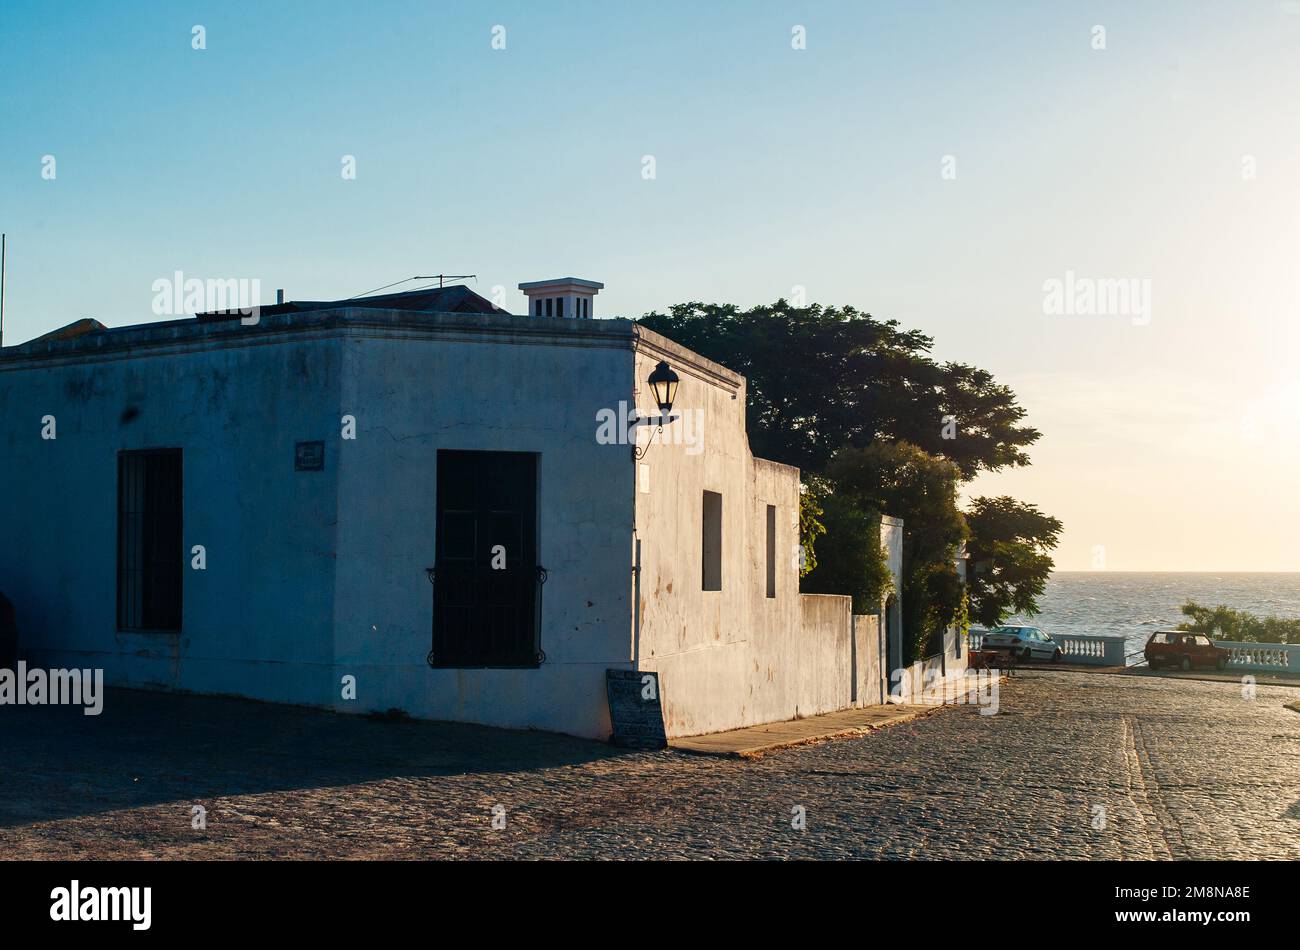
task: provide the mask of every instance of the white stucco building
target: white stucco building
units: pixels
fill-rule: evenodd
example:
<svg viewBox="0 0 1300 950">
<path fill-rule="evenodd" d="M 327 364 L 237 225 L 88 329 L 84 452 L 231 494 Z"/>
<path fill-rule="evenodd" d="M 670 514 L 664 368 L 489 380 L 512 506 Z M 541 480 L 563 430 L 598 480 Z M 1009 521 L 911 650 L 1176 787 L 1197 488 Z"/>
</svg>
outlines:
<svg viewBox="0 0 1300 950">
<path fill-rule="evenodd" d="M 357 712 L 400 709 L 414 716 L 609 737 L 608 669 L 657 672 L 666 734 L 693 734 L 880 702 L 888 693 L 886 632 L 871 618 L 852 619 L 849 598 L 798 593 L 798 470 L 751 457 L 745 430 L 745 381 L 741 376 L 625 319 L 590 320 L 599 283 L 569 278 L 526 284 L 530 313 L 510 316 L 463 287 L 335 302 L 264 307 L 256 324 L 223 314 L 111 329 L 89 322 L 0 352 L 0 588 L 16 605 L 22 654 L 45 667 L 103 667 L 109 684 L 229 694 Z M 671 420 L 637 460 L 622 419 L 660 416 L 646 379 L 664 361 L 679 379 Z M 656 426 L 633 425 L 643 440 Z"/>
</svg>

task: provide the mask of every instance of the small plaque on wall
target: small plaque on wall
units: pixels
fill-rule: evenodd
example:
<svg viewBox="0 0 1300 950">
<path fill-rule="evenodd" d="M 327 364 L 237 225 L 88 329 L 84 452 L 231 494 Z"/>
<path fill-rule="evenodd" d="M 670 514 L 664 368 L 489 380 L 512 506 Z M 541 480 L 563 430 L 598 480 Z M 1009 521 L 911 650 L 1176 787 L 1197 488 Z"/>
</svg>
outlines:
<svg viewBox="0 0 1300 950">
<path fill-rule="evenodd" d="M 323 441 L 296 442 L 295 451 L 295 461 L 294 465 L 295 471 L 322 471 L 324 467 L 324 445 Z"/>
</svg>

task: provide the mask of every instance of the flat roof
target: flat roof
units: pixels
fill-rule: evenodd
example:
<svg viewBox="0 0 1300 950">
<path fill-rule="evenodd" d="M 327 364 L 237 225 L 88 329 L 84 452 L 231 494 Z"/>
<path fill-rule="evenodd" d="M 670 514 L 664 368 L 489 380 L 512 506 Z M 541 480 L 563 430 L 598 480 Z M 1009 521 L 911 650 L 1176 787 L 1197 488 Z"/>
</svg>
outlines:
<svg viewBox="0 0 1300 950">
<path fill-rule="evenodd" d="M 603 289 L 605 285 L 601 282 L 571 277 L 525 282 L 517 285 L 520 290 L 529 290 L 572 285 L 588 289 L 598 290 Z"/>
</svg>

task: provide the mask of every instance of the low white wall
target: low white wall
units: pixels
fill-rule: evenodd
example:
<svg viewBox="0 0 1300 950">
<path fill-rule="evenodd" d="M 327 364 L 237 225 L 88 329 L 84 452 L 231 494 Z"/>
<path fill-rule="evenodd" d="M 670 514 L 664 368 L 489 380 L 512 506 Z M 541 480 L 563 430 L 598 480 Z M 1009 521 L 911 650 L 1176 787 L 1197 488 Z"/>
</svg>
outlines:
<svg viewBox="0 0 1300 950">
<path fill-rule="evenodd" d="M 1119 634 L 1083 635 L 1051 633 L 1051 638 L 1060 646 L 1062 653 L 1062 662 L 1077 665 L 1126 666 L 1127 637 Z M 971 630 L 968 638 L 970 650 L 981 650 L 984 631 Z"/>
<path fill-rule="evenodd" d="M 881 614 L 853 615 L 853 680 L 854 686 L 853 705 L 858 707 L 885 704 L 888 700 L 888 693 L 883 668 L 883 632 Z"/>
<path fill-rule="evenodd" d="M 852 649 L 852 598 L 844 595 L 800 594 L 802 625 L 794 649 L 786 651 L 787 662 L 792 662 L 797 670 L 796 693 L 792 698 L 797 708 L 796 716 L 816 715 L 846 708 L 852 705 L 853 680 Z"/>
<path fill-rule="evenodd" d="M 1237 641 L 1214 640 L 1215 645 L 1230 650 L 1231 654 L 1228 661 L 1228 669 L 1236 671 L 1257 671 L 1262 672 L 1300 674 L 1300 644 L 1249 643 Z"/>
<path fill-rule="evenodd" d="M 1234 671 L 1279 673 L 1300 675 L 1300 644 L 1253 643 L 1236 641 L 1214 640 L 1215 645 L 1230 651 L 1227 668 Z M 1127 666 L 1128 638 L 1122 634 L 1079 635 L 1053 633 L 1052 637 L 1061 647 L 1063 654 L 1062 662 L 1070 664 L 1104 666 Z M 973 630 L 970 635 L 970 648 L 977 651 L 981 646 L 981 635 Z"/>
<path fill-rule="evenodd" d="M 1060 645 L 1063 655 L 1061 662 L 1084 665 L 1111 666 L 1126 666 L 1127 638 L 1122 635 L 1062 635 L 1052 634 L 1052 639 Z"/>
<path fill-rule="evenodd" d="M 849 596 L 799 594 L 799 627 L 773 631 L 755 630 L 753 637 L 682 653 L 647 658 L 644 668 L 657 670 L 660 678 L 666 733 L 670 738 L 721 731 L 768 722 L 803 718 L 853 706 L 853 621 Z"/>
</svg>

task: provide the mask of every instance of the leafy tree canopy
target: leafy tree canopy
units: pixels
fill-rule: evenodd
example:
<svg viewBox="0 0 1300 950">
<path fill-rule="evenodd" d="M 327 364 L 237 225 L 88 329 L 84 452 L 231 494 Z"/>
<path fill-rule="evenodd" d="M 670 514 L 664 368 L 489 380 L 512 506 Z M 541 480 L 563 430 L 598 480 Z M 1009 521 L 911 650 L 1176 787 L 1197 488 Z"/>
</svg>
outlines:
<svg viewBox="0 0 1300 950">
<path fill-rule="evenodd" d="M 938 363 L 929 357 L 932 339 L 918 331 L 902 330 L 896 320 L 880 321 L 851 307 L 793 306 L 782 300 L 745 310 L 730 304 L 685 303 L 642 317 L 639 323 L 745 375 L 750 386 L 746 420 L 754 454 L 813 472 L 822 472 L 840 448 L 866 446 L 876 440 L 905 441 L 955 464 L 963 480 L 980 472 L 1029 464 L 1025 449 L 1042 435 L 1023 423 L 1025 412 L 1010 389 L 997 383 L 988 372 L 961 363 Z M 952 438 L 945 438 L 945 417 L 952 417 Z"/>
<path fill-rule="evenodd" d="M 829 483 L 824 479 L 814 475 L 804 477 L 801 484 L 799 529 L 800 543 L 799 576 L 803 578 L 815 570 L 818 565 L 816 554 L 817 539 L 826 534 L 827 530 L 823 522 L 824 516 L 823 502 L 829 490 Z"/>
<path fill-rule="evenodd" d="M 984 626 L 996 626 L 1013 614 L 1033 615 L 1038 612 L 1037 598 L 1042 595 L 1053 566 L 1049 552 L 1056 544 L 1063 527 L 1059 520 L 1043 513 L 1034 505 L 1020 502 L 1007 496 L 993 498 L 980 497 L 973 500 L 965 513 L 970 535 L 967 549 L 971 617 Z"/>
<path fill-rule="evenodd" d="M 1189 600 L 1180 610 L 1189 620 L 1179 625 L 1179 629 L 1192 632 L 1209 634 L 1216 639 L 1245 642 L 1300 644 L 1300 618 L 1262 617 L 1221 605 L 1211 608 Z"/>
<path fill-rule="evenodd" d="M 878 612 L 893 583 L 885 551 L 882 546 L 880 512 L 872 507 L 863 508 L 849 493 L 835 492 L 829 480 L 811 475 L 804 495 L 814 497 L 825 538 L 817 544 L 817 560 L 801 585 L 801 590 L 813 593 L 848 594 L 852 596 L 854 614 L 873 614 Z"/>
<path fill-rule="evenodd" d="M 923 653 L 934 636 L 952 623 L 961 607 L 962 589 L 953 562 L 957 547 L 967 536 L 966 520 L 956 504 L 960 470 L 955 463 L 932 455 L 908 442 L 878 442 L 866 447 L 845 449 L 835 455 L 826 472 L 838 496 L 843 496 L 859 509 L 901 514 L 904 519 L 902 604 L 904 628 L 908 633 L 909 661 Z"/>
</svg>

